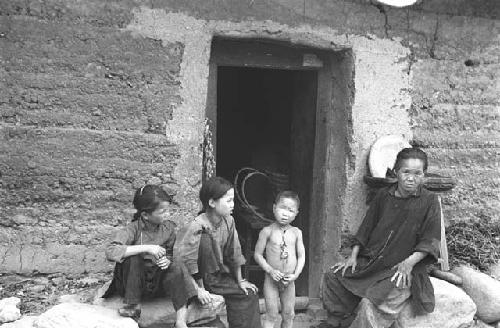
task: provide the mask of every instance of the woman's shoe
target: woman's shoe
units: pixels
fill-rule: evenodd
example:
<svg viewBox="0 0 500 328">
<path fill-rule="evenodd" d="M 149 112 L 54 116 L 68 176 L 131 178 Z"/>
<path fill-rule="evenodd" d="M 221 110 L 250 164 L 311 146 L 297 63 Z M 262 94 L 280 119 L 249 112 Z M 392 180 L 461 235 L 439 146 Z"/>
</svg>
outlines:
<svg viewBox="0 0 500 328">
<path fill-rule="evenodd" d="M 120 316 L 134 318 L 139 318 L 141 314 L 141 309 L 139 305 L 133 304 L 129 304 L 131 305 L 126 305 L 122 308 L 118 309 L 118 314 L 119 312 Z"/>
</svg>

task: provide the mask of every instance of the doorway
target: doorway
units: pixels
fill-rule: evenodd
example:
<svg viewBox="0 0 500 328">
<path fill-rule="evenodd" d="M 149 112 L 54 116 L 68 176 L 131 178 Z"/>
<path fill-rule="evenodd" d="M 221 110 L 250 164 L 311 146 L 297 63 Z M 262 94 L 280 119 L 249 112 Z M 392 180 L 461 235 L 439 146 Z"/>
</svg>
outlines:
<svg viewBox="0 0 500 328">
<path fill-rule="evenodd" d="M 304 242 L 308 243 L 309 215 L 309 201 L 312 176 L 315 136 L 315 122 L 317 83 L 317 72 L 309 70 L 292 70 L 219 66 L 217 72 L 217 109 L 216 174 L 232 181 L 239 170 L 245 167 L 251 167 L 267 174 L 274 181 L 280 176 L 282 189 L 291 189 L 298 193 L 301 200 L 300 212 L 293 224 L 303 231 Z M 248 225 L 235 211 L 234 215 L 248 266 L 244 270 L 252 281 L 263 284 L 263 273 L 253 260 L 253 252 L 259 231 Z M 296 283 L 297 295 L 307 295 L 307 267 Z"/>
<path fill-rule="evenodd" d="M 211 144 L 216 161 L 215 174 L 232 181 L 240 168 L 249 167 L 264 171 L 271 177 L 276 175 L 287 188 L 297 192 L 301 200 L 300 212 L 293 224 L 302 230 L 306 252 L 306 264 L 296 284 L 297 296 L 318 297 L 321 278 L 324 269 L 338 258 L 342 211 L 341 199 L 345 193 L 346 181 L 347 145 L 353 82 L 353 56 L 349 51 L 330 51 L 298 46 L 282 41 L 255 39 L 242 40 L 213 38 L 210 58 L 206 115 L 210 131 L 213 136 Z M 262 287 L 263 273 L 254 262 L 252 253 L 259 231 L 248 225 L 235 211 L 235 220 L 247 263 L 243 271 L 251 281 Z"/>
</svg>

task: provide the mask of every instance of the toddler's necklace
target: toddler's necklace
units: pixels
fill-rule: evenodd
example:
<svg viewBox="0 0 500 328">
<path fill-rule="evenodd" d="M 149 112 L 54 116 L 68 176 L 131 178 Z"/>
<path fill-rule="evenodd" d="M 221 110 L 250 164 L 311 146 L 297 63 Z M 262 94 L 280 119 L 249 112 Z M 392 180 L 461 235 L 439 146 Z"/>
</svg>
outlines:
<svg viewBox="0 0 500 328">
<path fill-rule="evenodd" d="M 282 241 L 280 245 L 280 259 L 285 261 L 286 263 L 288 258 L 287 245 L 285 239 L 285 234 L 288 229 L 282 229 L 280 227 L 280 230 L 282 230 Z"/>
</svg>

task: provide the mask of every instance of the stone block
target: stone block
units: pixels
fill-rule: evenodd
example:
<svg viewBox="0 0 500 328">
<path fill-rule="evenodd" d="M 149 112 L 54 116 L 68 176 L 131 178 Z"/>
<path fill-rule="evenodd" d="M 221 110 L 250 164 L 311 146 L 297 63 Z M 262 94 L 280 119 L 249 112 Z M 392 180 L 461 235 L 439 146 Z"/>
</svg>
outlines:
<svg viewBox="0 0 500 328">
<path fill-rule="evenodd" d="M 15 297 L 8 297 L 10 298 L 5 298 L 0 300 L 0 323 L 5 323 L 14 321 L 18 320 L 21 316 L 20 310 L 18 307 L 21 301 L 19 298 Z"/>
<path fill-rule="evenodd" d="M 295 311 L 302 311 L 308 309 L 309 309 L 309 298 L 305 296 L 296 296 L 295 301 L 295 308 L 294 306 Z M 261 314 L 266 313 L 266 306 L 265 299 L 260 297 L 259 302 L 259 310 Z M 280 312 L 281 310 L 281 305 L 278 300 L 278 308 Z"/>
<path fill-rule="evenodd" d="M 472 328 L 495 328 L 495 326 L 491 325 L 488 324 L 478 319 L 477 319 L 471 327 Z"/>
<path fill-rule="evenodd" d="M 38 316 L 24 316 L 19 319 L 19 320 L 1 325 L 2 328 L 35 328 L 34 324 L 35 322 L 38 318 Z"/>
<path fill-rule="evenodd" d="M 500 261 L 490 267 L 489 270 L 489 274 L 494 278 L 500 281 Z"/>
<path fill-rule="evenodd" d="M 500 282 L 486 274 L 480 272 L 466 266 L 460 266 L 453 269 L 452 272 L 460 276 L 463 280 L 462 288 L 473 300 L 477 307 L 477 317 L 481 320 L 487 323 L 492 323 L 500 320 Z"/>
<path fill-rule="evenodd" d="M 152 328 L 162 326 L 167 326 L 175 323 L 176 313 L 173 307 L 171 300 L 158 298 L 156 299 L 146 300 L 141 303 L 141 315 L 138 322 L 140 328 Z M 214 301 L 212 308 L 203 306 L 197 302 L 192 302 L 188 307 L 188 311 L 187 320 L 188 324 L 202 325 L 215 320 L 217 315 L 221 314 L 225 314 L 225 305 L 223 297 L 219 295 L 213 295 Z M 95 298 L 94 303 L 109 309 L 113 309 L 115 312 L 124 305 L 121 297 L 112 297 L 114 298 L 104 299 Z"/>
<path fill-rule="evenodd" d="M 168 325 L 175 323 L 175 318 L 176 314 L 170 299 L 154 298 L 156 299 L 145 300 L 141 305 L 141 316 L 138 322 L 140 327 L 145 328 L 151 328 Z M 214 302 L 211 307 L 203 306 L 198 302 L 192 302 L 188 307 L 187 322 L 190 324 L 202 325 L 217 319 L 218 315 L 224 317 L 226 313 L 224 298 L 219 295 L 212 294 Z M 107 281 L 104 285 L 97 289 L 93 300 L 93 304 L 112 309 L 116 311 L 123 306 L 123 301 L 121 297 L 114 297 L 106 299 L 102 297 L 110 285 L 111 281 Z"/>
<path fill-rule="evenodd" d="M 63 303 L 53 307 L 39 316 L 34 325 L 38 328 L 64 328 L 68 327 L 77 328 L 137 328 L 138 326 L 134 319 L 122 317 L 114 310 L 99 306 L 80 303 Z"/>
<path fill-rule="evenodd" d="M 434 289 L 436 304 L 433 312 L 422 316 L 414 316 L 411 309 L 411 305 L 406 306 L 401 313 L 396 323 L 396 328 L 462 328 L 472 324 L 476 310 L 476 306 L 470 297 L 466 293 L 456 286 L 445 281 L 435 278 L 431 278 Z"/>
</svg>

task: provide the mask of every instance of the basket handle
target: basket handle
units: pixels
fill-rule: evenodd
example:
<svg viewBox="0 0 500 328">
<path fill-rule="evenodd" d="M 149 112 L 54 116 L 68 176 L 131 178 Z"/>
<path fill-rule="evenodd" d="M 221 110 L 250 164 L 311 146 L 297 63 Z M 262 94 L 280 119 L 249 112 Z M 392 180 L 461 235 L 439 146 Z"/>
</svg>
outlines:
<svg viewBox="0 0 500 328">
<path fill-rule="evenodd" d="M 240 191 L 238 187 L 238 182 L 240 179 L 240 175 L 241 175 L 246 171 L 255 172 L 259 172 L 255 169 L 250 167 L 244 167 L 240 169 L 235 176 L 234 183 L 234 188 L 236 197 L 239 202 L 243 204 L 244 202 Z"/>
<path fill-rule="evenodd" d="M 252 172 L 243 178 L 241 188 L 243 191 L 246 183 L 246 182 L 251 176 L 256 175 L 261 175 L 267 178 L 269 178 L 266 174 L 256 170 L 253 171 L 255 172 Z M 252 211 L 257 217 L 266 222 L 270 223 L 274 222 L 274 221 L 262 216 L 257 212 L 253 210 Z M 247 207 L 251 209 L 251 207 L 243 192 L 242 197 L 243 199 L 242 204 Z"/>
</svg>

